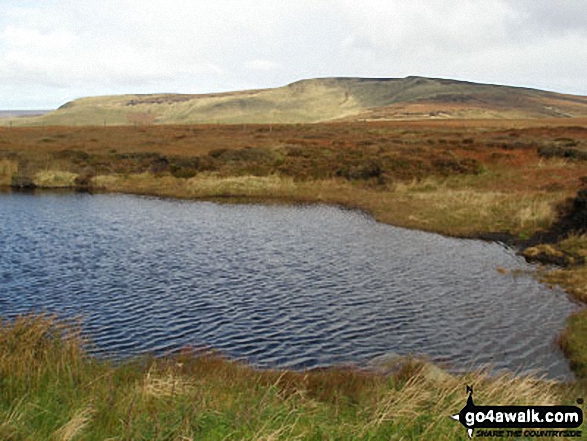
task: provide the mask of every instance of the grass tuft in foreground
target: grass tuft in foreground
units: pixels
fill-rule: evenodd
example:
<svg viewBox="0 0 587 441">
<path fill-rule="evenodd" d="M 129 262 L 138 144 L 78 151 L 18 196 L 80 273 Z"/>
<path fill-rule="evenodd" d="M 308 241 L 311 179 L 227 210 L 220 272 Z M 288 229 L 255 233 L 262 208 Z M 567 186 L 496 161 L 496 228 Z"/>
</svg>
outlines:
<svg viewBox="0 0 587 441">
<path fill-rule="evenodd" d="M 578 376 L 583 378 L 587 378 L 587 341 L 585 337 L 587 334 L 587 309 L 583 309 L 574 314 L 569 318 L 567 326 L 559 338 L 559 343 L 565 354 L 570 360 L 571 366 Z"/>
<path fill-rule="evenodd" d="M 447 417 L 459 411 L 466 402 L 465 385 L 474 385 L 477 403 L 498 404 L 561 404 L 575 399 L 575 392 L 556 382 L 504 374 L 492 377 L 481 371 L 454 377 L 419 361 L 413 361 L 388 375 L 343 368 L 301 372 L 258 370 L 211 355 L 201 356 L 187 349 L 173 357 L 164 359 L 144 358 L 117 364 L 91 357 L 84 352 L 77 326 L 64 324 L 49 316 L 27 316 L 0 322 L 0 439 L 38 440 L 171 439 L 223 440 L 262 439 L 425 439 L 448 440 L 465 438 L 464 428 Z"/>
</svg>

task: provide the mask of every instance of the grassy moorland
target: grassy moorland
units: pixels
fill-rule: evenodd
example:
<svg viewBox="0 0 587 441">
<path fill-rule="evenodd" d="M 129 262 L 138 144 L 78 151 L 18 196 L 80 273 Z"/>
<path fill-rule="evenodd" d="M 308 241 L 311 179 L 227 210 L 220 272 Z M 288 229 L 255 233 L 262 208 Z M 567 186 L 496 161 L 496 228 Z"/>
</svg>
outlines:
<svg viewBox="0 0 587 441">
<path fill-rule="evenodd" d="M 550 120 L 426 121 L 400 122 L 340 123 L 305 125 L 236 125 L 0 128 L 0 185 L 18 188 L 75 188 L 93 191 L 123 192 L 181 198 L 333 203 L 367 210 L 382 222 L 457 236 L 496 238 L 521 246 L 528 259 L 559 264 L 558 270 L 543 272 L 546 282 L 560 284 L 579 300 L 587 302 L 587 242 L 583 190 L 587 184 L 587 119 Z M 579 378 L 569 386 L 531 378 L 489 377 L 481 373 L 453 377 L 433 370 L 429 365 L 412 362 L 386 376 L 346 370 L 299 373 L 255 370 L 216 358 L 194 356 L 188 352 L 167 360 L 144 359 L 116 365 L 86 357 L 75 338 L 63 340 L 60 325 L 47 318 L 30 318 L 3 324 L 0 335 L 0 438 L 13 439 L 333 439 L 450 439 L 464 436 L 464 429 L 446 417 L 464 406 L 464 384 L 475 383 L 479 403 L 498 404 L 570 403 L 587 392 L 587 313 L 583 310 L 571 318 L 559 340 Z"/>
<path fill-rule="evenodd" d="M 587 117 L 587 97 L 568 95 L 525 88 L 474 83 L 454 80 L 419 77 L 401 78 L 320 78 L 303 80 L 278 88 L 195 95 L 185 94 L 156 94 L 107 96 L 82 98 L 65 104 L 55 111 L 42 116 L 30 118 L 13 118 L 14 125 L 115 125 L 154 122 L 160 124 L 193 124 L 216 123 L 229 124 L 248 123 L 312 123 L 339 120 L 355 121 L 364 120 L 446 119 L 495 118 L 502 119 Z M 9 121 L 0 121 L 0 125 L 9 125 Z"/>
<path fill-rule="evenodd" d="M 312 125 L 275 125 L 100 127 L 71 128 L 65 127 L 0 129 L 0 185 L 51 187 L 77 187 L 188 198 L 236 197 L 337 203 L 366 209 L 383 222 L 460 236 L 477 236 L 482 233 L 504 233 L 523 238 L 550 227 L 556 221 L 558 204 L 575 195 L 587 173 L 587 130 L 581 126 L 585 120 L 547 120 L 525 122 L 476 122 L 348 123 Z"/>
</svg>

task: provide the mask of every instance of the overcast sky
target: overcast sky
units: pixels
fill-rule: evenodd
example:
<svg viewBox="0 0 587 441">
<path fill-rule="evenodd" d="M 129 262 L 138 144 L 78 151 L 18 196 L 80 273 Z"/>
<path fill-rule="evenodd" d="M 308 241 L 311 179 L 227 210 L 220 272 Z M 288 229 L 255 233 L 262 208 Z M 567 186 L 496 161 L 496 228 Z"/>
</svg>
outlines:
<svg viewBox="0 0 587 441">
<path fill-rule="evenodd" d="M 0 0 L 0 109 L 54 108 L 72 99 L 92 95 L 171 92 L 200 93 L 281 86 L 303 78 L 339 76 L 377 77 L 402 77 L 414 75 L 533 87 L 587 96 L 587 0 L 301 0 L 289 1 L 265 0 Z"/>
</svg>

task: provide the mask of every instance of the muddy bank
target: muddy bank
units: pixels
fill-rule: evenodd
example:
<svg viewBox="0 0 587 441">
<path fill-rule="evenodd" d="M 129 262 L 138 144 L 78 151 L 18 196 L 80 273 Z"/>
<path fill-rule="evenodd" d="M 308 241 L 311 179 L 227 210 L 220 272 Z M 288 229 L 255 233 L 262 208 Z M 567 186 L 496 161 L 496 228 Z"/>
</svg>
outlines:
<svg viewBox="0 0 587 441">
<path fill-rule="evenodd" d="M 536 233 L 528 242 L 520 244 L 523 248 L 523 254 L 527 261 L 566 267 L 584 265 L 587 261 L 587 250 L 576 247 L 566 247 L 560 244 L 570 237 L 577 236 L 587 233 L 587 187 L 579 189 L 576 196 L 567 200 L 559 206 L 559 214 L 558 219 L 548 231 Z"/>
</svg>

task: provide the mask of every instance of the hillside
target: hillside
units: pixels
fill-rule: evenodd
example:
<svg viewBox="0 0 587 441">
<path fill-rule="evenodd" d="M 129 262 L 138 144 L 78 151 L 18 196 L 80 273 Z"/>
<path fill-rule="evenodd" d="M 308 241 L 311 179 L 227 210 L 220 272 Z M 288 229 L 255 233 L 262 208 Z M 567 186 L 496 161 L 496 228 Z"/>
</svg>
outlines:
<svg viewBox="0 0 587 441">
<path fill-rule="evenodd" d="M 14 123 L 20 125 L 38 124 L 55 125 L 150 124 L 235 123 L 310 123 L 328 121 L 427 119 L 463 118 L 468 119 L 503 118 L 509 119 L 587 117 L 587 97 L 560 94 L 533 89 L 418 77 L 408 77 L 403 79 L 331 78 L 303 80 L 279 88 L 198 95 L 174 94 L 127 95 L 83 98 L 67 103 L 55 111 L 41 117 L 21 119 Z"/>
</svg>

